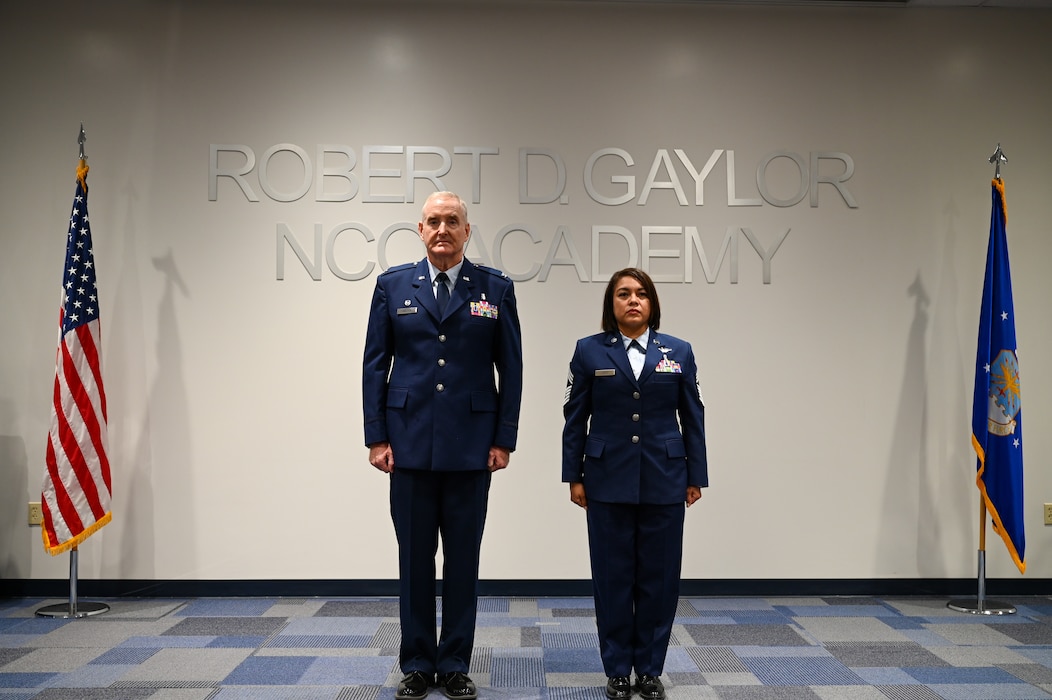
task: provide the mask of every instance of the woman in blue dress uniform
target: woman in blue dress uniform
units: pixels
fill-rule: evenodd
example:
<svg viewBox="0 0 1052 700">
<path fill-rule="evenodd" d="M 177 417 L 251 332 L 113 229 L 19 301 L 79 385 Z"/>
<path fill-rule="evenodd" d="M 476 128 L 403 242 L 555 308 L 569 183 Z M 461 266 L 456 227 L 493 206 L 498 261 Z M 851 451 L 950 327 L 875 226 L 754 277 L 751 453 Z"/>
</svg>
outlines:
<svg viewBox="0 0 1052 700">
<path fill-rule="evenodd" d="M 626 700 L 637 690 L 644 700 L 662 700 L 666 695 L 660 679 L 678 602 L 685 508 L 701 498 L 701 488 L 708 486 L 704 415 L 693 351 L 688 342 L 660 333 L 660 306 L 654 282 L 644 270 L 629 268 L 615 273 L 608 283 L 603 301 L 602 332 L 578 341 L 571 361 L 564 405 L 562 480 L 570 484 L 571 501 L 586 510 L 596 615 L 601 655 L 608 681 L 605 694 L 613 700 Z M 635 685 L 629 678 L 635 670 Z"/>
</svg>

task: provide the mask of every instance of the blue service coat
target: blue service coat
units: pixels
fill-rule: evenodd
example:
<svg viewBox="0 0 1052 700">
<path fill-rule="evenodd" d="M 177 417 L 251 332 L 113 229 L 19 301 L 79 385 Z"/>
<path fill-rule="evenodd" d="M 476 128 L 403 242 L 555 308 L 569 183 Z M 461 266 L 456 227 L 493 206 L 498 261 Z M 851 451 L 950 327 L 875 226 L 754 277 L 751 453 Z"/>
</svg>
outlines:
<svg viewBox="0 0 1052 700">
<path fill-rule="evenodd" d="M 564 404 L 562 482 L 583 482 L 587 498 L 612 503 L 645 504 L 683 503 L 688 486 L 708 487 L 704 410 L 697 379 L 697 368 L 692 348 L 688 342 L 651 330 L 644 365 L 638 381 L 634 376 L 620 332 L 605 332 L 579 340 L 571 361 Z"/>
<path fill-rule="evenodd" d="M 363 394 L 365 445 L 389 441 L 397 469 L 449 471 L 486 470 L 490 446 L 516 449 L 522 386 L 521 334 L 512 280 L 498 270 L 472 263 L 465 258 L 444 314 L 440 318 L 426 260 L 391 268 L 377 278 L 370 311 L 363 365 Z M 499 376 L 499 388 L 494 376 L 495 367 Z"/>
</svg>

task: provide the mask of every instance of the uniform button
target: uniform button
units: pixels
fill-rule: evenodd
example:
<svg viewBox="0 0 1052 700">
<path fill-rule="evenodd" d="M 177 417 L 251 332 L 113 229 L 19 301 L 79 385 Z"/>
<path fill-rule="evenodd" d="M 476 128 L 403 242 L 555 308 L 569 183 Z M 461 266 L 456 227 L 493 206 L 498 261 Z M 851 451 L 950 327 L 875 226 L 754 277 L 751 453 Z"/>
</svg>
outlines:
<svg viewBox="0 0 1052 700">
<path fill-rule="evenodd" d="M 441 367 L 444 367 L 446 363 L 447 362 L 443 359 L 439 359 L 438 361 L 438 365 Z"/>
<path fill-rule="evenodd" d="M 444 334 L 440 334 L 438 337 L 439 342 L 443 342 L 443 344 L 446 340 L 446 335 Z"/>
<path fill-rule="evenodd" d="M 633 392 L 633 398 L 638 400 L 640 397 L 640 396 L 639 392 Z"/>
<path fill-rule="evenodd" d="M 640 419 L 640 415 L 638 414 L 633 414 L 632 419 L 634 422 L 638 422 Z"/>
<path fill-rule="evenodd" d="M 445 387 L 444 388 L 444 384 L 440 383 L 436 385 L 436 390 L 439 392 L 443 392 Z"/>
<path fill-rule="evenodd" d="M 638 443 L 640 439 L 639 436 L 635 435 L 633 435 L 632 438 L 632 442 L 634 443 Z"/>
</svg>

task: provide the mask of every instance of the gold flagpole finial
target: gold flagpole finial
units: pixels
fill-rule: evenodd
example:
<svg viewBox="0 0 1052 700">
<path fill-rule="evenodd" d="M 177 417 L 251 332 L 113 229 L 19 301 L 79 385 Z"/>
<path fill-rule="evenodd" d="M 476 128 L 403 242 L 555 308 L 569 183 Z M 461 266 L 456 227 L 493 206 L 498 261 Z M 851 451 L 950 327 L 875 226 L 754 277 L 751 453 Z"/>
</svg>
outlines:
<svg viewBox="0 0 1052 700">
<path fill-rule="evenodd" d="M 82 122 L 78 133 L 79 155 L 79 162 L 77 170 L 77 180 L 87 192 L 86 178 L 89 168 L 86 162 L 87 158 L 85 154 L 84 146 L 86 139 L 85 131 Z"/>
</svg>

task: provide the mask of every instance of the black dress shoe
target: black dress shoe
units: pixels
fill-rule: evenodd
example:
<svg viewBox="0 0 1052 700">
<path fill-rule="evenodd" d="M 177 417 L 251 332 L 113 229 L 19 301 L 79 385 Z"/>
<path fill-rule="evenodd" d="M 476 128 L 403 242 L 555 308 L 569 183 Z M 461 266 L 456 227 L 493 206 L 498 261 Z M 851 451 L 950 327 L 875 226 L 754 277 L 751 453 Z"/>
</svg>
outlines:
<svg viewBox="0 0 1052 700">
<path fill-rule="evenodd" d="M 427 696 L 429 689 L 433 682 L 433 675 L 418 671 L 413 671 L 404 676 L 398 686 L 395 696 L 397 700 L 419 700 Z"/>
<path fill-rule="evenodd" d="M 637 676 L 636 687 L 642 700 L 665 700 L 666 696 L 664 687 L 659 677 L 645 674 Z"/>
<path fill-rule="evenodd" d="M 609 677 L 606 687 L 606 696 L 612 700 L 626 700 L 632 696 L 632 687 L 629 678 L 626 676 Z"/>
<path fill-rule="evenodd" d="M 466 673 L 460 672 L 450 672 L 452 673 L 441 674 L 438 679 L 438 685 L 443 687 L 443 691 L 447 698 L 458 700 L 475 700 L 477 697 L 477 689 L 475 684 Z"/>
</svg>

